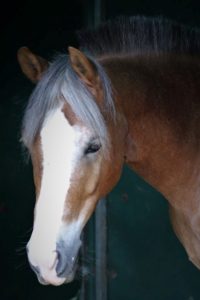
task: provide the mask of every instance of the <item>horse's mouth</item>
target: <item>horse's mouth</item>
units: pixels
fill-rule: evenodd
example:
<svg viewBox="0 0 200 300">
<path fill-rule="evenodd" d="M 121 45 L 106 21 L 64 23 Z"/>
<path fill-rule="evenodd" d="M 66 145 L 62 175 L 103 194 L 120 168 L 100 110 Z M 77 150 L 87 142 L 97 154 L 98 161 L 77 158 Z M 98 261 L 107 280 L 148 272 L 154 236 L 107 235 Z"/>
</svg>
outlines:
<svg viewBox="0 0 200 300">
<path fill-rule="evenodd" d="M 66 268 L 63 272 L 63 273 L 58 276 L 56 273 L 56 277 L 55 275 L 54 279 L 46 279 L 47 277 L 47 275 L 45 279 L 44 279 L 42 275 L 38 274 L 37 275 L 38 281 L 43 285 L 53 285 L 58 286 L 64 284 L 70 283 L 71 282 L 75 279 L 77 270 L 78 270 L 78 257 L 70 270 Z"/>
<path fill-rule="evenodd" d="M 41 275 L 37 275 L 38 280 L 40 284 L 45 285 L 53 285 L 58 286 L 60 285 L 69 283 L 73 281 L 75 277 L 76 272 L 73 272 L 69 274 L 68 273 L 67 277 L 57 277 L 57 280 L 52 281 L 48 281 L 44 279 Z"/>
</svg>

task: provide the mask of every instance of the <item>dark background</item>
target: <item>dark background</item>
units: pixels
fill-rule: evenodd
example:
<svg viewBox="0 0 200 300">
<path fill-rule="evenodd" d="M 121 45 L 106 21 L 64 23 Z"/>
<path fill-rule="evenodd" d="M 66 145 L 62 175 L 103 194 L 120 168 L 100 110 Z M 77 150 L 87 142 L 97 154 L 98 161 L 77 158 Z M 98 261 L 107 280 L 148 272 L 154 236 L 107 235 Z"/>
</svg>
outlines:
<svg viewBox="0 0 200 300">
<path fill-rule="evenodd" d="M 76 30 L 87 26 L 91 27 L 94 21 L 94 1 L 90 0 L 56 1 L 20 0 L 22 1 L 7 1 L 1 4 L 0 17 L 1 46 L 0 64 L 0 200 L 0 300 L 37 299 L 44 297 L 50 299 L 70 299 L 77 294 L 80 286 L 79 280 L 69 285 L 58 287 L 46 287 L 39 285 L 35 276 L 28 266 L 24 249 L 26 242 L 30 236 L 34 203 L 34 192 L 30 163 L 25 162 L 26 156 L 20 144 L 20 125 L 24 109 L 33 86 L 22 74 L 17 63 L 16 56 L 17 49 L 22 46 L 28 46 L 35 52 L 49 59 L 58 51 L 65 51 L 68 45 L 78 46 L 75 35 Z M 109 211 L 108 215 L 109 225 L 108 263 L 109 285 L 109 299 L 121 300 L 125 299 L 136 300 L 200 300 L 200 272 L 188 262 L 186 254 L 174 235 L 169 224 L 166 201 L 137 177 L 130 174 L 129 170 L 125 170 L 124 175 L 118 186 L 109 197 Z M 125 0 L 109 0 L 104 2 L 105 19 L 119 15 L 125 14 L 129 15 L 142 14 L 150 16 L 161 15 L 194 26 L 200 26 L 200 2 L 192 0 L 179 1 L 175 0 L 154 1 L 142 0 L 131 1 Z M 88 296 L 88 300 L 94 300 L 93 296 Z"/>
</svg>

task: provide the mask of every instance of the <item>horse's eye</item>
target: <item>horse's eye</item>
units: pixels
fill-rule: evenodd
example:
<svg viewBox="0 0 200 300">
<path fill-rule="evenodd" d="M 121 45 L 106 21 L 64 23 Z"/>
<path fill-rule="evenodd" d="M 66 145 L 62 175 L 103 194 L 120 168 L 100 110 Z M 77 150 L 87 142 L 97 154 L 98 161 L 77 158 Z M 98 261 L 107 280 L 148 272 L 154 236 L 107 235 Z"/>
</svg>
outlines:
<svg viewBox="0 0 200 300">
<path fill-rule="evenodd" d="M 96 143 L 91 143 L 86 149 L 84 153 L 86 156 L 88 154 L 97 152 L 101 147 L 101 145 Z"/>
</svg>

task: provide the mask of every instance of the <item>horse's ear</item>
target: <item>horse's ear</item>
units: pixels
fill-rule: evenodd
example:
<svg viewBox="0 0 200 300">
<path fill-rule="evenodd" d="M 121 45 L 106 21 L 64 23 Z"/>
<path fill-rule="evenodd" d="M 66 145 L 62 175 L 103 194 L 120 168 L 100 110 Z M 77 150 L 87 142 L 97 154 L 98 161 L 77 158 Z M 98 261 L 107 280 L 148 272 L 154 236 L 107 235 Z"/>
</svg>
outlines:
<svg viewBox="0 0 200 300">
<path fill-rule="evenodd" d="M 69 54 L 69 56 L 72 67 L 79 77 L 90 89 L 93 92 L 99 88 L 99 78 L 97 70 L 95 66 L 88 57 L 87 57 L 79 50 L 75 48 L 71 47 L 68 48 Z"/>
<path fill-rule="evenodd" d="M 43 73 L 48 67 L 48 61 L 39 56 L 34 54 L 26 47 L 21 47 L 18 51 L 17 55 L 18 61 L 22 70 L 22 71 L 33 83 L 37 83 L 40 80 Z"/>
</svg>

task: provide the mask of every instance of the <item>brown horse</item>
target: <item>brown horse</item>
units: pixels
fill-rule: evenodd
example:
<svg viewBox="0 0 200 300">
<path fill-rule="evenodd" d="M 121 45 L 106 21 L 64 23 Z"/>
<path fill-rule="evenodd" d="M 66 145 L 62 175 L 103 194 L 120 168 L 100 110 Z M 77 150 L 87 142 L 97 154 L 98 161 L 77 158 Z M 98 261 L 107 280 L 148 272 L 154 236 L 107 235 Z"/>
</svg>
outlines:
<svg viewBox="0 0 200 300">
<path fill-rule="evenodd" d="M 22 140 L 29 151 L 32 159 L 36 192 L 36 201 L 33 232 L 27 246 L 29 260 L 41 283 L 58 285 L 72 280 L 76 269 L 76 258 L 81 244 L 80 237 L 82 229 L 94 210 L 98 200 L 109 192 L 119 180 L 123 164 L 127 164 L 164 195 L 169 203 L 171 219 L 175 231 L 186 250 L 191 261 L 200 269 L 200 173 L 199 169 L 200 151 L 200 32 L 163 19 L 151 19 L 143 17 L 118 18 L 95 30 L 80 33 L 81 51 L 69 46 L 69 54 L 59 54 L 52 63 L 32 53 L 28 48 L 21 48 L 18 53 L 18 59 L 23 72 L 32 82 L 37 83 L 26 110 L 23 123 Z"/>
</svg>

